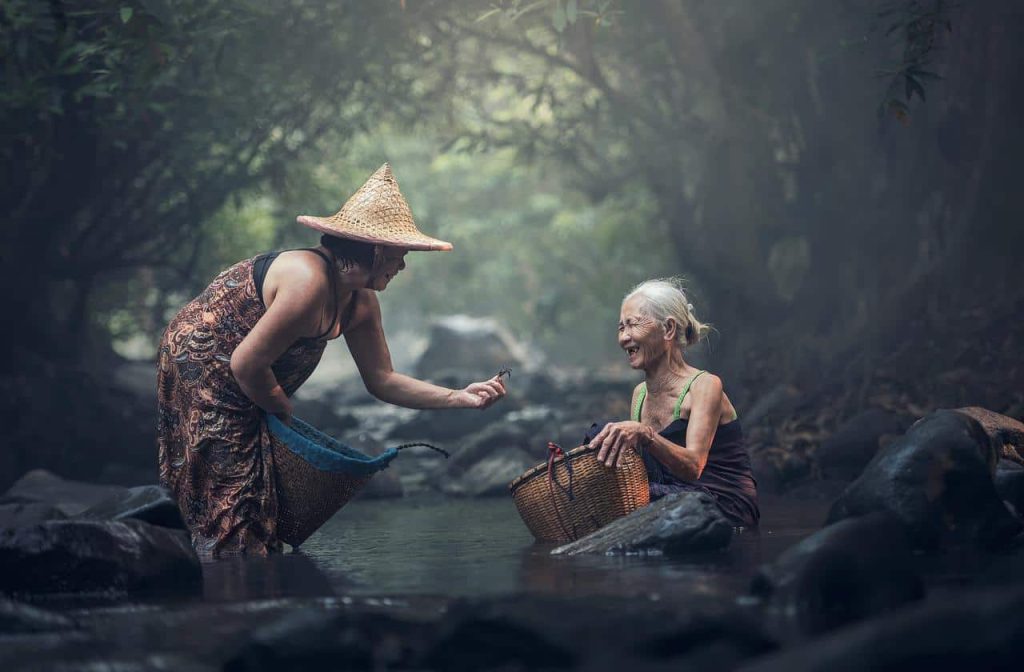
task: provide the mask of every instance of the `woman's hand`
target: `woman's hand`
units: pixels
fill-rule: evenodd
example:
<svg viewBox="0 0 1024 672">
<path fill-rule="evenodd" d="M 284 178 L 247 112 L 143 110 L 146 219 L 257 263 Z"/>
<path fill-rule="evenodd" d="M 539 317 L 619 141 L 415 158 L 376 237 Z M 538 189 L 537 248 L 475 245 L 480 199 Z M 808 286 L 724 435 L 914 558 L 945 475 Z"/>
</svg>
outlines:
<svg viewBox="0 0 1024 672">
<path fill-rule="evenodd" d="M 458 408 L 469 408 L 486 409 L 501 399 L 506 395 L 506 389 L 500 374 L 488 380 L 474 383 L 461 390 L 456 391 L 453 399 L 455 403 L 453 405 Z"/>
<path fill-rule="evenodd" d="M 609 467 L 617 467 L 623 459 L 623 452 L 628 449 L 637 449 L 645 445 L 653 439 L 653 429 L 633 420 L 614 423 L 608 423 L 591 441 L 587 446 L 598 449 L 597 460 Z"/>
</svg>

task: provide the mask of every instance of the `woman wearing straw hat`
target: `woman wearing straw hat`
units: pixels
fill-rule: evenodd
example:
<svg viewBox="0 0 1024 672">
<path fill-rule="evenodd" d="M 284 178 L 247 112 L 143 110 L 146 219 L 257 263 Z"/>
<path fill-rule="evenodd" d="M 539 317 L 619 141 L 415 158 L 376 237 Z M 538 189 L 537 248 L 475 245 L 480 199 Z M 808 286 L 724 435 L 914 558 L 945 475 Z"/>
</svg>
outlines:
<svg viewBox="0 0 1024 672">
<path fill-rule="evenodd" d="M 652 500 L 673 492 L 696 491 L 709 493 L 733 525 L 757 526 L 759 519 L 757 490 L 736 409 L 724 391 L 720 377 L 686 363 L 683 350 L 699 342 L 710 328 L 697 319 L 679 281 L 670 278 L 643 282 L 623 298 L 617 338 L 632 368 L 644 371 L 645 379 L 633 392 L 631 420 L 606 424 L 594 437 L 588 437 L 590 447 L 598 450 L 597 459 L 609 467 L 616 466 L 624 450 L 639 450 L 646 467 Z"/>
<path fill-rule="evenodd" d="M 166 330 L 159 349 L 158 422 L 160 482 L 175 495 L 197 551 L 204 559 L 237 554 L 264 555 L 281 547 L 276 534 L 277 503 L 266 413 L 288 421 L 292 410 L 290 396 L 314 372 L 328 341 L 343 335 L 368 390 L 381 400 L 410 408 L 486 408 L 506 395 L 500 376 L 456 390 L 444 388 L 393 371 L 376 295 L 405 267 L 404 255 L 410 250 L 452 250 L 452 245 L 420 233 L 389 166 L 385 164 L 330 218 L 299 216 L 298 222 L 322 232 L 320 247 L 257 256 L 229 267 L 176 315 Z"/>
</svg>

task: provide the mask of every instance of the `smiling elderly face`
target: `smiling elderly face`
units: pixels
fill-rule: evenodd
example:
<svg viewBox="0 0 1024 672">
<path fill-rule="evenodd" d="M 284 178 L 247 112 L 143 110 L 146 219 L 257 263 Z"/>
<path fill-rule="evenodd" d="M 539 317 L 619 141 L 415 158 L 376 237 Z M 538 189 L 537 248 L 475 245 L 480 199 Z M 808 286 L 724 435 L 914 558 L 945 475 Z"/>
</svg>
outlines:
<svg viewBox="0 0 1024 672">
<path fill-rule="evenodd" d="M 645 297 L 634 295 L 625 300 L 622 305 L 618 327 L 618 343 L 626 352 L 632 369 L 644 369 L 666 355 L 673 342 L 666 337 L 664 327 L 648 313 Z"/>
</svg>

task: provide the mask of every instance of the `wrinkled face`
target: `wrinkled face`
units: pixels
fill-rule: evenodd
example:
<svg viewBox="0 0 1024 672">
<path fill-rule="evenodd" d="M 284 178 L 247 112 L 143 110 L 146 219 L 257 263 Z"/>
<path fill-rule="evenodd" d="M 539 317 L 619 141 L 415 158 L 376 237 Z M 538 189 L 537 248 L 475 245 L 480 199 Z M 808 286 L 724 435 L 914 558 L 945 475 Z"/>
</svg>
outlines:
<svg viewBox="0 0 1024 672">
<path fill-rule="evenodd" d="M 635 296 L 623 302 L 618 325 L 618 343 L 626 352 L 631 369 L 644 369 L 667 354 L 670 343 L 666 338 L 665 330 L 655 319 L 647 314 L 645 303 L 643 297 Z"/>
<path fill-rule="evenodd" d="M 404 258 L 407 253 L 406 249 L 394 247 L 380 247 L 375 262 L 376 268 L 369 279 L 369 286 L 376 291 L 381 291 L 386 288 L 395 275 L 406 267 Z"/>
</svg>

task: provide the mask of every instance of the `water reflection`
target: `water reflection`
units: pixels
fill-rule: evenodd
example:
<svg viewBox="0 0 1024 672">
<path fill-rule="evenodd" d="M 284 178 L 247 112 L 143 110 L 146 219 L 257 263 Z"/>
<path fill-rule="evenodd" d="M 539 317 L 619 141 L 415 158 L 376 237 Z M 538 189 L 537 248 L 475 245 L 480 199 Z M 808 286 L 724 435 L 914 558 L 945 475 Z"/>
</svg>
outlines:
<svg viewBox="0 0 1024 672">
<path fill-rule="evenodd" d="M 295 597 L 320 597 L 336 595 L 336 589 L 345 587 L 342 577 L 328 577 L 310 557 L 300 552 L 273 555 L 267 558 L 234 558 L 203 564 L 203 596 L 206 601 L 225 602 L 255 599 L 271 599 Z"/>
<path fill-rule="evenodd" d="M 696 595 L 734 595 L 745 592 L 755 568 L 819 527 L 822 507 L 807 503 L 765 503 L 765 517 L 760 530 L 743 530 L 726 551 L 679 558 L 632 556 L 604 556 L 550 557 L 551 545 L 536 544 L 518 516 L 511 499 L 456 500 L 440 499 L 355 501 L 349 504 L 303 546 L 303 551 L 337 589 L 348 594 L 423 594 L 470 596 L 525 592 L 576 596 L 599 595 L 658 595 L 673 599 Z"/>
</svg>

